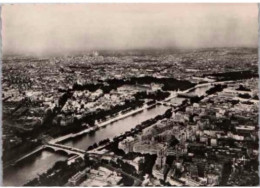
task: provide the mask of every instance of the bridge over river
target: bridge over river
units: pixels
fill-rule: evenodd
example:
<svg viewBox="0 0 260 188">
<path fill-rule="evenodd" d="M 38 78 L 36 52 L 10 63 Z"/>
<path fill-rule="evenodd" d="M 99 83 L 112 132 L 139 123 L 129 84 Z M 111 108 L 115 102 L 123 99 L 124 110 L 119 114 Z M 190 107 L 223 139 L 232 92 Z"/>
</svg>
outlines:
<svg viewBox="0 0 260 188">
<path fill-rule="evenodd" d="M 86 152 L 86 151 L 76 148 L 65 145 L 57 144 L 50 143 L 46 144 L 43 146 L 45 150 L 45 148 L 53 149 L 55 151 L 53 152 L 61 151 L 67 153 L 69 155 L 77 155 L 83 159 Z"/>
</svg>

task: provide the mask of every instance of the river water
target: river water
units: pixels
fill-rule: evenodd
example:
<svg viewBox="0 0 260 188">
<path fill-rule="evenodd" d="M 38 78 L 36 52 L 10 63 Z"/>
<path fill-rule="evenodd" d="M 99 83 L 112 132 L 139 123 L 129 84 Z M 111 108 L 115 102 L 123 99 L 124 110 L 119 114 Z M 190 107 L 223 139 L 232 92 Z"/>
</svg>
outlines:
<svg viewBox="0 0 260 188">
<path fill-rule="evenodd" d="M 112 138 L 132 129 L 138 124 L 144 121 L 155 117 L 162 114 L 169 108 L 162 105 L 158 105 L 154 107 L 143 111 L 136 114 L 117 121 L 97 130 L 94 134 L 86 134 L 76 138 L 66 141 L 64 144 L 85 150 L 90 146 L 100 141 L 108 138 Z M 4 170 L 3 181 L 3 186 L 21 186 L 34 178 L 39 174 L 41 174 L 54 165 L 54 163 L 60 160 L 65 160 L 67 157 L 47 151 L 42 151 L 19 163 L 14 166 Z"/>
<path fill-rule="evenodd" d="M 61 160 L 65 160 L 67 157 L 54 153 L 47 151 L 43 151 L 39 152 L 17 164 L 14 166 L 6 168 L 8 169 L 3 170 L 3 186 L 21 186 L 25 184 L 30 180 L 34 179 L 38 174 L 41 174 L 46 171 L 54 165 L 57 161 Z"/>
<path fill-rule="evenodd" d="M 142 123 L 144 121 L 152 118 L 156 116 L 164 113 L 169 107 L 168 108 L 162 105 L 157 106 L 150 109 L 147 109 L 139 113 L 125 118 L 112 123 L 109 125 L 105 127 L 100 129 L 94 133 L 92 134 L 88 134 L 77 137 L 69 140 L 63 143 L 61 144 L 63 144 L 81 149 L 85 150 L 90 146 L 103 140 L 107 138 L 112 138 L 132 129 L 133 128 L 138 124 Z"/>
</svg>

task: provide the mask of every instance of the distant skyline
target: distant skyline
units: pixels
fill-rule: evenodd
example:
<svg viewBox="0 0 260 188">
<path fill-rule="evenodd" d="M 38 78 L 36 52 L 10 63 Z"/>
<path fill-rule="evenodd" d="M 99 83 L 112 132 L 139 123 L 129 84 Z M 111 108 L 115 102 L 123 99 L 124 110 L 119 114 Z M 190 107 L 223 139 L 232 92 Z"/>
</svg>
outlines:
<svg viewBox="0 0 260 188">
<path fill-rule="evenodd" d="M 53 55 L 69 55 L 83 51 L 98 50 L 116 50 L 139 49 L 153 48 L 158 49 L 170 48 L 177 49 L 184 49 L 222 47 L 257 47 L 258 41 L 258 9 L 257 4 L 180 4 L 173 3 L 139 4 L 113 4 L 40 4 L 6 5 L 2 5 L 2 20 L 3 54 L 44 56 Z"/>
</svg>

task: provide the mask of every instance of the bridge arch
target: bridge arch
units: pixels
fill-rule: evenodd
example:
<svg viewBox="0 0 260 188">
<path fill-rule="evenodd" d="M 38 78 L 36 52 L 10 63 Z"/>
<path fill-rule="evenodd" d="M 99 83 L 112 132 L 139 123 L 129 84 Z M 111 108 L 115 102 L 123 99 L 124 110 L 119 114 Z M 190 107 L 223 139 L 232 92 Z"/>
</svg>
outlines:
<svg viewBox="0 0 260 188">
<path fill-rule="evenodd" d="M 69 156 L 71 155 L 71 153 L 67 151 L 61 149 L 57 149 L 56 152 L 62 155 Z"/>
<path fill-rule="evenodd" d="M 47 146 L 43 149 L 45 150 L 56 153 L 66 156 L 69 156 L 73 154 L 69 152 L 68 152 L 65 150 L 59 148 Z M 75 155 L 74 153 L 73 155 Z"/>
</svg>

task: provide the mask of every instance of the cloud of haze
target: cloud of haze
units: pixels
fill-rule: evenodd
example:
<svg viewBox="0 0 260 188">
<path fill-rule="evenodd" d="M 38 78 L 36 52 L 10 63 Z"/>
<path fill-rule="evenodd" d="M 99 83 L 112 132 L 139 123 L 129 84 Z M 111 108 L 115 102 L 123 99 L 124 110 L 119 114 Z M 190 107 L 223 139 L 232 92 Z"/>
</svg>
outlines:
<svg viewBox="0 0 260 188">
<path fill-rule="evenodd" d="M 103 49 L 114 50 L 156 48 L 182 48 L 231 47 L 257 47 L 258 39 L 258 8 L 256 4 L 171 4 L 124 4 L 42 4 L 4 5 L 2 11 L 2 18 L 3 54 L 46 55 L 65 55 L 85 51 Z"/>
</svg>

